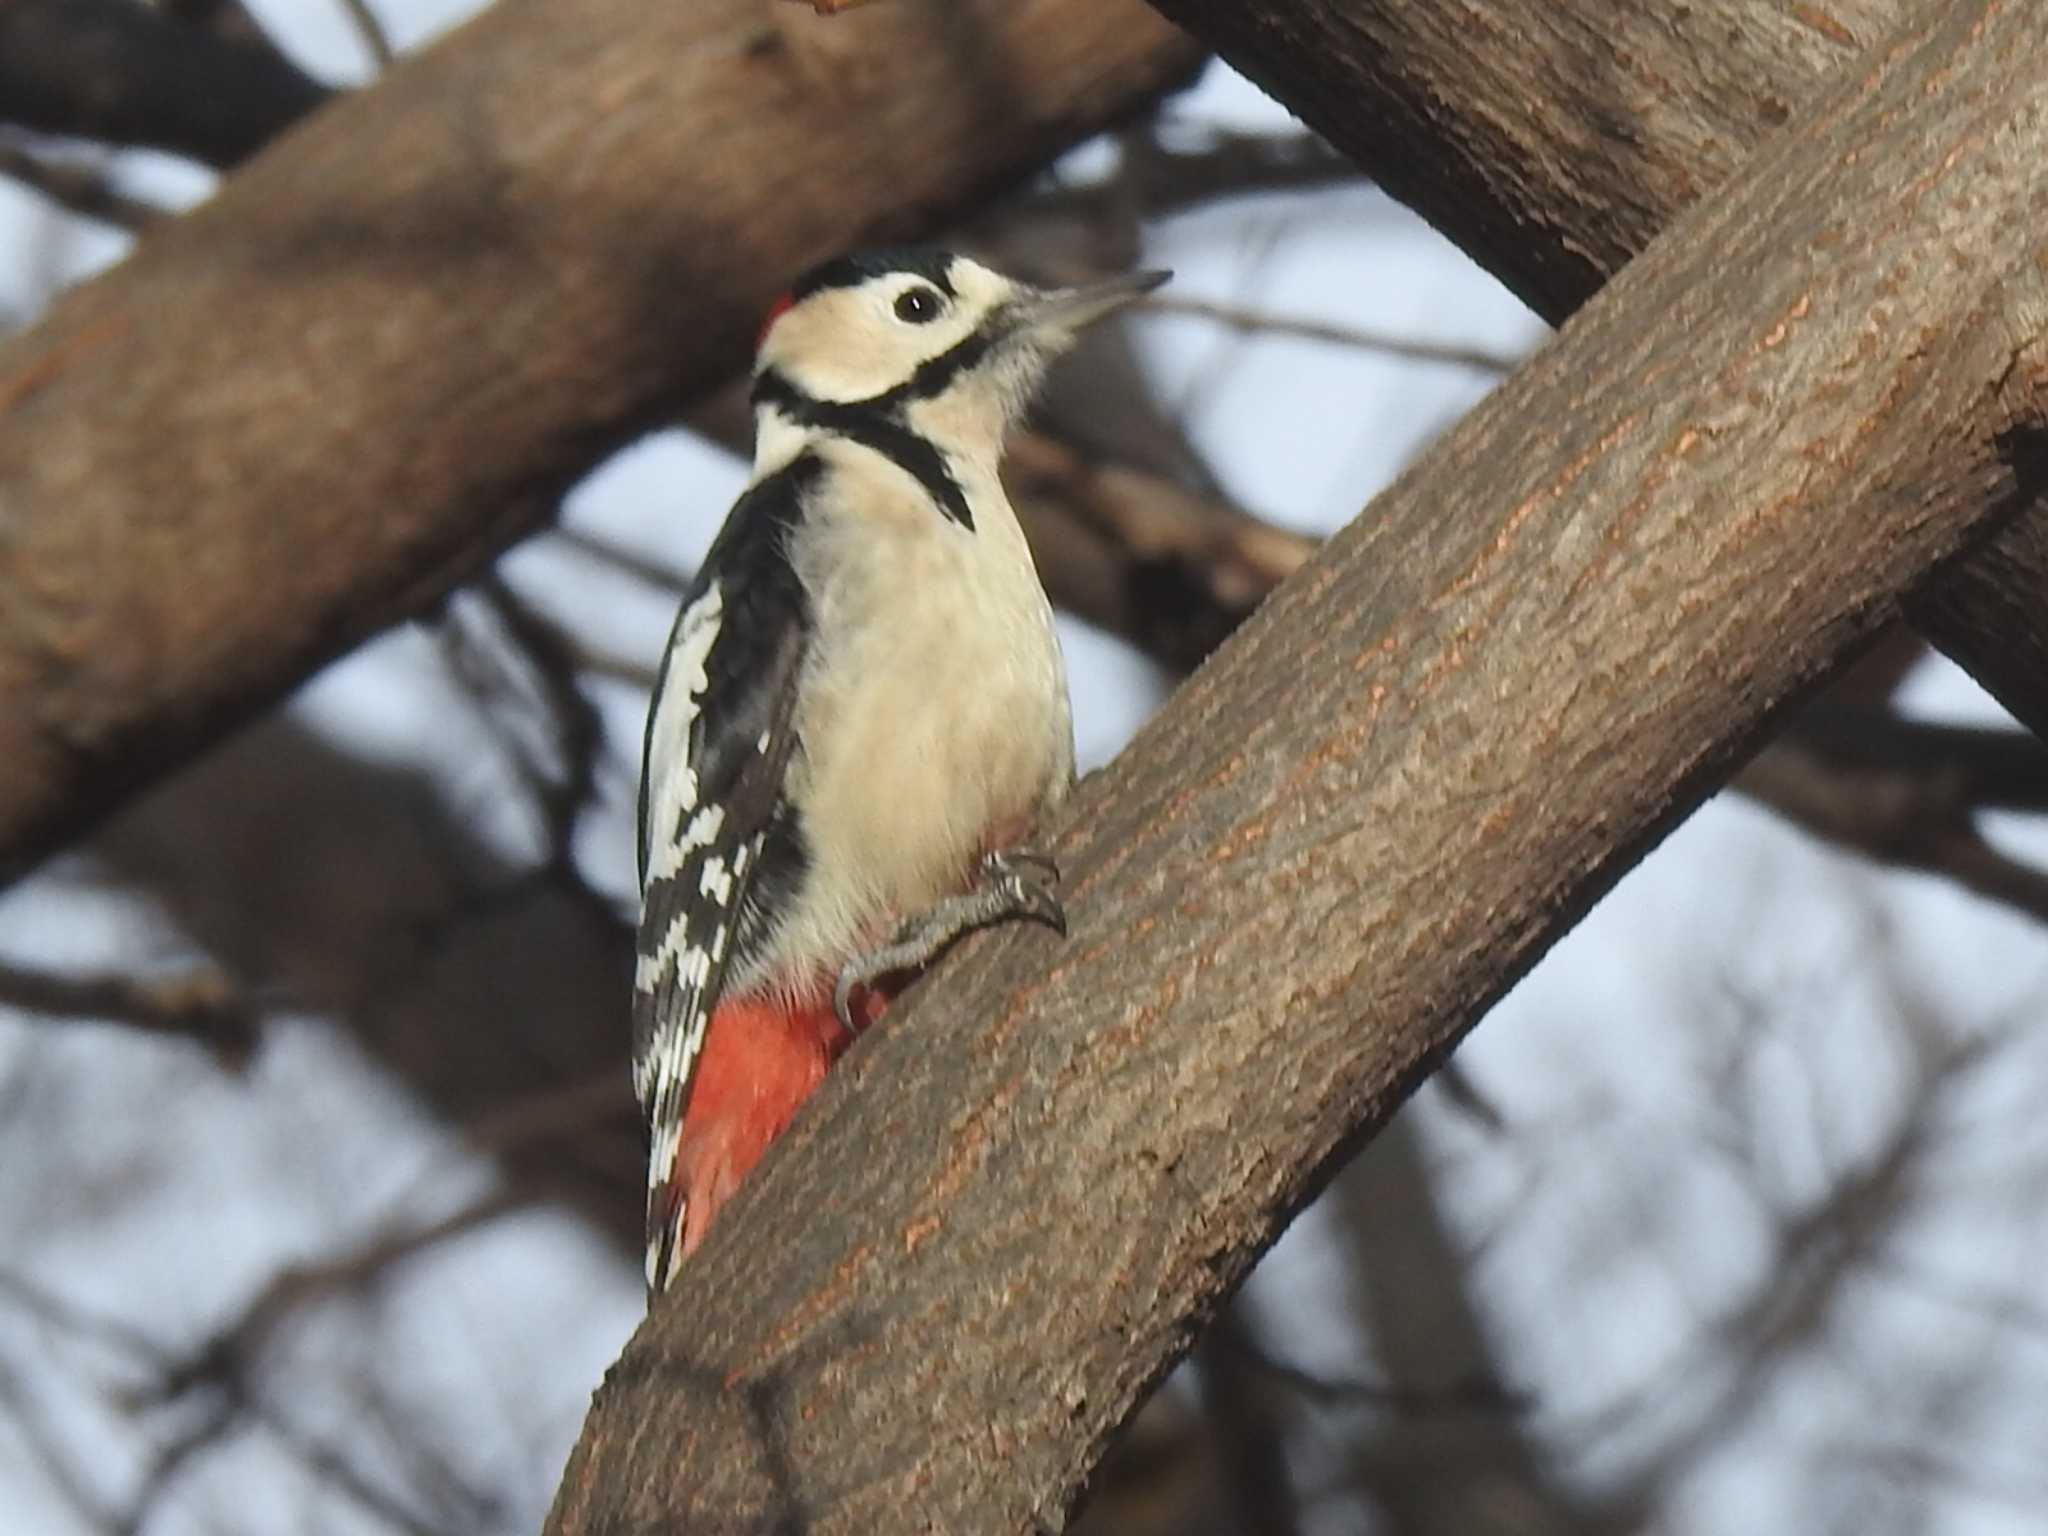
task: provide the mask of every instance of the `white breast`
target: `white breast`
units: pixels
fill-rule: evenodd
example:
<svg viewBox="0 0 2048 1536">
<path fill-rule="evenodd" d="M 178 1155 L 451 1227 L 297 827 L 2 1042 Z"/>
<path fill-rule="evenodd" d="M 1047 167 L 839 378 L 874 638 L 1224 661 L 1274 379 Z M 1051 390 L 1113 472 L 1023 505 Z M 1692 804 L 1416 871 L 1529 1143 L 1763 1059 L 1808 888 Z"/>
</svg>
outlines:
<svg viewBox="0 0 2048 1536">
<path fill-rule="evenodd" d="M 842 442 L 824 450 L 829 468 L 791 557 L 812 601 L 816 636 L 796 707 L 800 757 L 792 766 L 792 784 L 811 858 L 809 873 L 763 958 L 766 976 L 800 986 L 821 965 L 830 972 L 880 939 L 895 922 L 968 885 L 983 850 L 1019 838 L 1064 794 L 1073 776 L 1072 724 L 1064 668 L 1049 606 L 1022 535 L 993 471 L 957 466 L 977 524 L 971 532 L 944 518 L 907 473 L 868 449 Z"/>
</svg>

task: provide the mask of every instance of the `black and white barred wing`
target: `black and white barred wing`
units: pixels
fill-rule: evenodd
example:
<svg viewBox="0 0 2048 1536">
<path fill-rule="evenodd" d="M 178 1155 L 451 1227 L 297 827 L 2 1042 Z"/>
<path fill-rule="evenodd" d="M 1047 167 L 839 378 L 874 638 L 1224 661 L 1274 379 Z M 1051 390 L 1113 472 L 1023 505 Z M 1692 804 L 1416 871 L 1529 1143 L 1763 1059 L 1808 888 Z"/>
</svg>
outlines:
<svg viewBox="0 0 2048 1536">
<path fill-rule="evenodd" d="M 640 801 L 641 914 L 635 975 L 633 1054 L 634 1082 L 650 1134 L 648 1235 L 651 1267 L 681 1215 L 669 1184 L 695 1066 L 727 975 L 766 934 L 762 865 L 784 865 L 793 840 L 782 785 L 793 744 L 795 692 L 807 639 L 804 596 L 784 552 L 804 481 L 788 471 L 757 484 L 736 505 L 678 615 L 657 681 L 649 719 Z"/>
</svg>

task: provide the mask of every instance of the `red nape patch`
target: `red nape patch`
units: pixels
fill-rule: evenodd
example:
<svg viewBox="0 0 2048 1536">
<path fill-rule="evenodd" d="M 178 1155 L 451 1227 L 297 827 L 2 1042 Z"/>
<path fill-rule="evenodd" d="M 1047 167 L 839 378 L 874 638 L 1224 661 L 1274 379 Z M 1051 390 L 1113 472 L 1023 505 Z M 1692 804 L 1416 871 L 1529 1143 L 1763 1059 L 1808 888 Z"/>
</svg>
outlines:
<svg viewBox="0 0 2048 1536">
<path fill-rule="evenodd" d="M 794 294 L 786 291 L 774 301 L 767 312 L 757 337 L 757 350 L 764 343 L 777 320 L 794 305 Z"/>
</svg>

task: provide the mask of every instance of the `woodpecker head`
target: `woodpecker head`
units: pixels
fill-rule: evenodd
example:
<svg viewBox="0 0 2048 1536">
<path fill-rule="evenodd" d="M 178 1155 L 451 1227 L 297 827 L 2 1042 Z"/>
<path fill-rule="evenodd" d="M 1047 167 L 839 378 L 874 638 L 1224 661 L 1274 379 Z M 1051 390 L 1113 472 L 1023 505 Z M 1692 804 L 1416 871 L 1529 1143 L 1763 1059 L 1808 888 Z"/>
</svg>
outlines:
<svg viewBox="0 0 2048 1536">
<path fill-rule="evenodd" d="M 852 255 L 813 270 L 771 310 L 756 353 L 756 409 L 828 428 L 858 419 L 892 421 L 949 452 L 998 455 L 1004 431 L 1022 410 L 1049 362 L 1069 346 L 1080 329 L 1165 282 L 1169 272 L 1137 272 L 1083 287 L 1043 290 L 1012 280 L 968 258 L 930 248 L 909 248 Z"/>
</svg>

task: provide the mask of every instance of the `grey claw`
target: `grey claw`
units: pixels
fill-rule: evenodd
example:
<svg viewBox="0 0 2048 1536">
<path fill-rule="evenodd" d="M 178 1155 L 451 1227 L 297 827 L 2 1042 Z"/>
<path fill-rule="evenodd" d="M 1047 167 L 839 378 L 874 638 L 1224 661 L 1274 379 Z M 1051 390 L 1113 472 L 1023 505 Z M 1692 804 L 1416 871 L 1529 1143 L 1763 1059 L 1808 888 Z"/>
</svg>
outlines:
<svg viewBox="0 0 2048 1536">
<path fill-rule="evenodd" d="M 1010 914 L 1038 921 L 1064 937 L 1067 931 L 1065 914 L 1055 887 L 1059 878 L 1058 867 L 1049 856 L 1029 848 L 991 852 L 983 861 L 985 875 L 1006 900 Z M 1030 878 L 1018 865 L 1028 866 L 1043 878 Z"/>
<path fill-rule="evenodd" d="M 992 851 L 984 855 L 982 866 L 985 873 L 993 877 L 1012 873 L 1016 864 L 1028 865 L 1040 871 L 1048 881 L 1057 884 L 1061 878 L 1059 866 L 1050 854 L 1033 848 L 1020 847 Z"/>
<path fill-rule="evenodd" d="M 1042 915 L 1042 921 L 1064 940 L 1068 932 L 1067 920 L 1062 905 L 1057 898 L 1048 894 L 1048 910 Z"/>
</svg>

